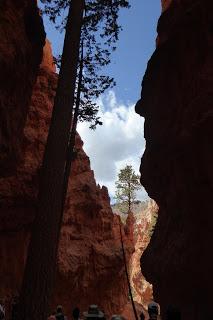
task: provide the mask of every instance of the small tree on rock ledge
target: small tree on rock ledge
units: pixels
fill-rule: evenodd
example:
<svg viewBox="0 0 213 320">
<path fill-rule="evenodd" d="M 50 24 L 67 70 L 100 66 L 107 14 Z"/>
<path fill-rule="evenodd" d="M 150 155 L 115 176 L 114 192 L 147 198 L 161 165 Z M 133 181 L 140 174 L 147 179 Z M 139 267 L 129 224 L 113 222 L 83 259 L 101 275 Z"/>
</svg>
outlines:
<svg viewBox="0 0 213 320">
<path fill-rule="evenodd" d="M 136 175 L 134 170 L 131 165 L 126 165 L 125 169 L 121 169 L 118 175 L 118 179 L 115 184 L 116 184 L 116 191 L 115 198 L 118 202 L 118 204 L 122 209 L 123 212 L 124 210 L 127 214 L 131 211 L 134 200 L 136 200 L 136 191 L 140 189 L 141 187 L 139 179 L 139 175 Z"/>
</svg>

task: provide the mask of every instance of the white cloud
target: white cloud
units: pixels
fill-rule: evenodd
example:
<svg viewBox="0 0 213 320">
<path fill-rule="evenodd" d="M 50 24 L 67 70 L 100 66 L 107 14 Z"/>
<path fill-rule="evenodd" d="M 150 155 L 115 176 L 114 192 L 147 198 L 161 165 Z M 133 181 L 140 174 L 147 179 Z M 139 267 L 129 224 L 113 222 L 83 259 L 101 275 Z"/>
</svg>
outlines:
<svg viewBox="0 0 213 320">
<path fill-rule="evenodd" d="M 110 91 L 109 93 L 98 100 L 100 108 L 99 116 L 100 116 L 103 122 L 103 126 L 98 126 L 95 131 L 90 130 L 88 124 L 84 123 L 80 123 L 78 126 L 78 131 L 84 142 L 84 150 L 90 158 L 91 166 L 94 171 L 97 183 L 107 186 L 111 197 L 112 198 L 115 192 L 115 183 L 119 170 L 127 164 L 131 164 L 136 172 L 139 173 L 140 160 L 145 148 L 145 141 L 143 137 L 143 119 L 135 113 L 133 104 L 129 105 L 118 104 L 114 91 Z M 147 196 L 144 190 L 140 194 L 141 199 Z"/>
</svg>

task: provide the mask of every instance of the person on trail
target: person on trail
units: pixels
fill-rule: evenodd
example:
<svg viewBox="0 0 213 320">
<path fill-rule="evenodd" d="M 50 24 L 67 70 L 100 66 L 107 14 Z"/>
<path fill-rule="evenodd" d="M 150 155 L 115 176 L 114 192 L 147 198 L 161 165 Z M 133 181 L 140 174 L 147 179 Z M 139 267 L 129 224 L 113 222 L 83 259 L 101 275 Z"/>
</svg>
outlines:
<svg viewBox="0 0 213 320">
<path fill-rule="evenodd" d="M 76 308 L 74 308 L 72 312 L 72 316 L 74 320 L 79 320 L 80 316 L 80 310 L 77 306 Z"/>
<path fill-rule="evenodd" d="M 140 320 L 145 320 L 145 314 L 144 316 L 143 311 L 140 315 Z"/>
<path fill-rule="evenodd" d="M 157 320 L 158 318 L 158 313 L 159 313 L 158 309 L 158 305 L 157 303 L 153 301 L 154 302 L 151 302 L 148 306 L 148 308 L 149 320 Z"/>
<path fill-rule="evenodd" d="M 57 306 L 55 318 L 57 319 L 55 320 L 67 320 L 67 318 L 63 313 L 63 308 L 60 304 L 59 306 Z"/>
<path fill-rule="evenodd" d="M 104 314 L 103 312 L 99 310 L 97 305 L 90 305 L 88 311 L 89 312 L 83 312 L 84 319 L 88 319 L 88 320 L 92 319 L 96 319 L 96 320 L 100 319 L 104 320 L 105 318 Z"/>
<path fill-rule="evenodd" d="M 0 304 L 0 320 L 4 320 L 5 318 L 5 312 L 4 308 L 2 304 Z"/>
<path fill-rule="evenodd" d="M 168 306 L 166 313 L 166 320 L 181 320 L 181 313 L 178 308 L 174 307 L 176 306 L 169 305 L 171 306 Z"/>
</svg>

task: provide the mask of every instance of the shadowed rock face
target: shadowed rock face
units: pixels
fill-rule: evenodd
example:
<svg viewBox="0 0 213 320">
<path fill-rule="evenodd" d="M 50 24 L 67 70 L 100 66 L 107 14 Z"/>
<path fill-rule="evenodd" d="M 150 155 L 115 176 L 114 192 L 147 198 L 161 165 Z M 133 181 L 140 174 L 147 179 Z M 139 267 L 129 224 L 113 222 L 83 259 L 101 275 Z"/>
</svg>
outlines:
<svg viewBox="0 0 213 320">
<path fill-rule="evenodd" d="M 16 0 L 3 0 L 0 4 L 0 71 L 0 156 L 0 176 L 7 176 L 14 173 L 17 164 L 20 159 L 21 153 L 21 146 L 23 134 L 23 129 L 26 119 L 33 86 L 35 82 L 38 70 L 42 57 L 42 51 L 45 40 L 45 34 L 43 26 L 35 0 L 28 1 L 24 0 L 14 1 Z"/>
<path fill-rule="evenodd" d="M 141 162 L 141 181 L 152 198 L 156 200 L 159 206 L 159 216 L 156 228 L 150 243 L 142 258 L 142 270 L 149 282 L 153 283 L 155 299 L 161 304 L 163 314 L 167 304 L 177 304 L 181 309 L 184 319 L 203 319 L 212 317 L 212 282 L 213 258 L 211 247 L 213 236 L 213 208 L 212 199 L 213 171 L 212 167 L 213 157 L 212 131 L 213 125 L 213 64 L 212 60 L 213 52 L 213 23 L 212 19 L 213 5 L 212 1 L 201 1 L 174 1 L 160 18 L 158 26 L 158 47 L 149 61 L 142 88 L 142 99 L 137 103 L 136 111 L 145 117 L 145 127 L 146 149 Z"/>
<path fill-rule="evenodd" d="M 72 169 L 68 190 L 58 256 L 58 268 L 55 288 L 52 301 L 52 308 L 59 304 L 64 306 L 65 313 L 70 315 L 72 309 L 78 305 L 82 311 L 88 309 L 88 305 L 96 303 L 109 314 L 120 312 L 128 300 L 128 291 L 121 248 L 118 219 L 112 212 L 107 189 L 96 185 L 93 172 L 90 167 L 90 160 L 83 150 L 83 143 L 77 134 L 76 141 L 76 154 Z M 48 131 L 55 92 L 57 84 L 57 79 L 50 46 L 47 41 L 44 51 L 43 60 L 39 70 L 31 101 L 27 107 L 27 120 L 21 122 L 23 126 L 21 130 L 22 134 L 15 137 L 20 145 L 19 163 L 15 163 L 16 173 L 0 177 L 0 255 L 1 259 L 0 270 L 0 298 L 4 299 L 9 312 L 11 297 L 19 292 L 22 279 L 31 229 L 36 212 L 39 175 L 41 163 Z M 126 250 L 128 261 L 134 249 L 131 234 L 132 227 L 130 222 L 126 232 L 122 227 L 123 236 Z M 10 97 L 16 101 L 16 91 L 14 96 Z M 22 111 L 14 109 L 17 115 Z M 30 86 L 24 90 L 32 90 Z M 31 91 L 25 94 L 30 96 Z M 8 117 L 12 116 L 8 111 Z"/>
</svg>

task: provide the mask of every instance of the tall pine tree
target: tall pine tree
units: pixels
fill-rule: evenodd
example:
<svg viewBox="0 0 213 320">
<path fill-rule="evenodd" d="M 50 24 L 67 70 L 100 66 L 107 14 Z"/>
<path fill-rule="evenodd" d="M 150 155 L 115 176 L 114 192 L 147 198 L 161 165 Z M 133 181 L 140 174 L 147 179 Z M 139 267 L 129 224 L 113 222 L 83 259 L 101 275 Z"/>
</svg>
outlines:
<svg viewBox="0 0 213 320">
<path fill-rule="evenodd" d="M 58 245 L 59 234 L 62 220 L 61 216 L 62 194 L 64 179 L 64 170 L 67 152 L 67 148 L 71 123 L 78 63 L 80 39 L 84 6 L 84 0 L 72 0 L 70 7 L 67 21 L 65 38 L 57 89 L 54 104 L 51 122 L 43 160 L 41 177 L 39 186 L 38 209 L 34 223 L 24 275 L 20 299 L 19 320 L 42 320 L 47 319 L 48 313 L 48 309 L 54 282 Z"/>
<path fill-rule="evenodd" d="M 69 159 L 67 159 L 67 149 L 72 151 L 78 116 L 83 120 L 94 120 L 93 127 L 101 121 L 96 116 L 98 108 L 93 99 L 112 85 L 114 80 L 101 74 L 98 79 L 96 71 L 110 62 L 108 49 L 101 49 L 102 44 L 109 46 L 117 40 L 120 28 L 117 23 L 119 7 L 128 7 L 128 1 L 122 0 L 86 0 L 86 6 L 83 0 L 64 1 L 60 0 L 43 0 L 51 6 L 45 11 L 51 15 L 54 21 L 63 8 L 69 8 L 68 17 L 62 24 L 66 24 L 65 38 L 57 89 L 49 133 L 43 161 L 38 201 L 38 210 L 33 227 L 21 293 L 19 319 L 46 319 L 54 281 L 58 244 L 63 212 L 63 203 L 65 198 L 69 172 Z M 79 60 L 79 47 L 81 40 L 84 44 L 85 54 Z M 96 34 L 101 24 L 104 30 L 98 37 L 105 40 L 101 43 L 97 42 Z M 74 122 L 72 121 L 74 106 L 77 111 Z M 87 13 L 83 21 L 83 12 L 85 8 Z M 72 134 L 70 133 L 71 123 L 73 124 Z M 79 96 L 82 91 L 83 97 Z M 84 65 L 84 72 L 81 71 Z"/>
<path fill-rule="evenodd" d="M 116 45 L 121 27 L 118 22 L 118 16 L 120 8 L 128 8 L 129 4 L 127 0 L 85 0 L 85 14 L 82 27 L 81 42 L 83 46 L 84 55 L 79 57 L 78 75 L 80 73 L 81 59 L 83 59 L 83 72 L 82 77 L 78 77 L 76 85 L 76 97 L 78 89 L 78 83 L 81 82 L 80 89 L 80 93 L 78 117 L 79 121 L 87 121 L 91 122 L 91 128 L 95 128 L 97 124 L 102 124 L 97 114 L 99 109 L 97 102 L 97 98 L 109 88 L 113 87 L 115 84 L 114 78 L 107 75 L 103 71 L 104 67 L 110 63 L 111 53 L 116 49 Z M 44 5 L 43 9 L 43 13 L 49 16 L 50 20 L 55 23 L 56 28 L 62 31 L 66 21 L 63 17 L 71 0 L 41 0 Z M 57 63 L 60 67 L 60 56 L 55 59 Z"/>
<path fill-rule="evenodd" d="M 64 176 L 64 187 L 62 205 L 62 211 L 64 206 L 74 150 L 76 130 L 78 121 L 87 121 L 91 122 L 90 128 L 95 129 L 97 124 L 102 124 L 97 114 L 99 109 L 97 102 L 97 98 L 106 90 L 115 85 L 114 79 L 102 73 L 103 67 L 109 64 L 111 52 L 116 49 L 116 44 L 121 27 L 118 23 L 118 14 L 120 9 L 129 7 L 128 1 L 124 0 L 85 0 L 85 13 L 83 21 L 81 36 L 81 51 L 79 58 L 78 75 L 76 85 L 75 106 L 73 112 L 73 119 L 71 129 L 67 155 L 67 159 Z M 42 0 L 44 5 L 43 12 L 49 16 L 50 20 L 56 24 L 56 28 L 62 30 L 67 19 L 60 19 L 66 11 L 69 1 L 53 0 Z M 60 66 L 60 55 L 56 60 L 58 66 Z"/>
</svg>

